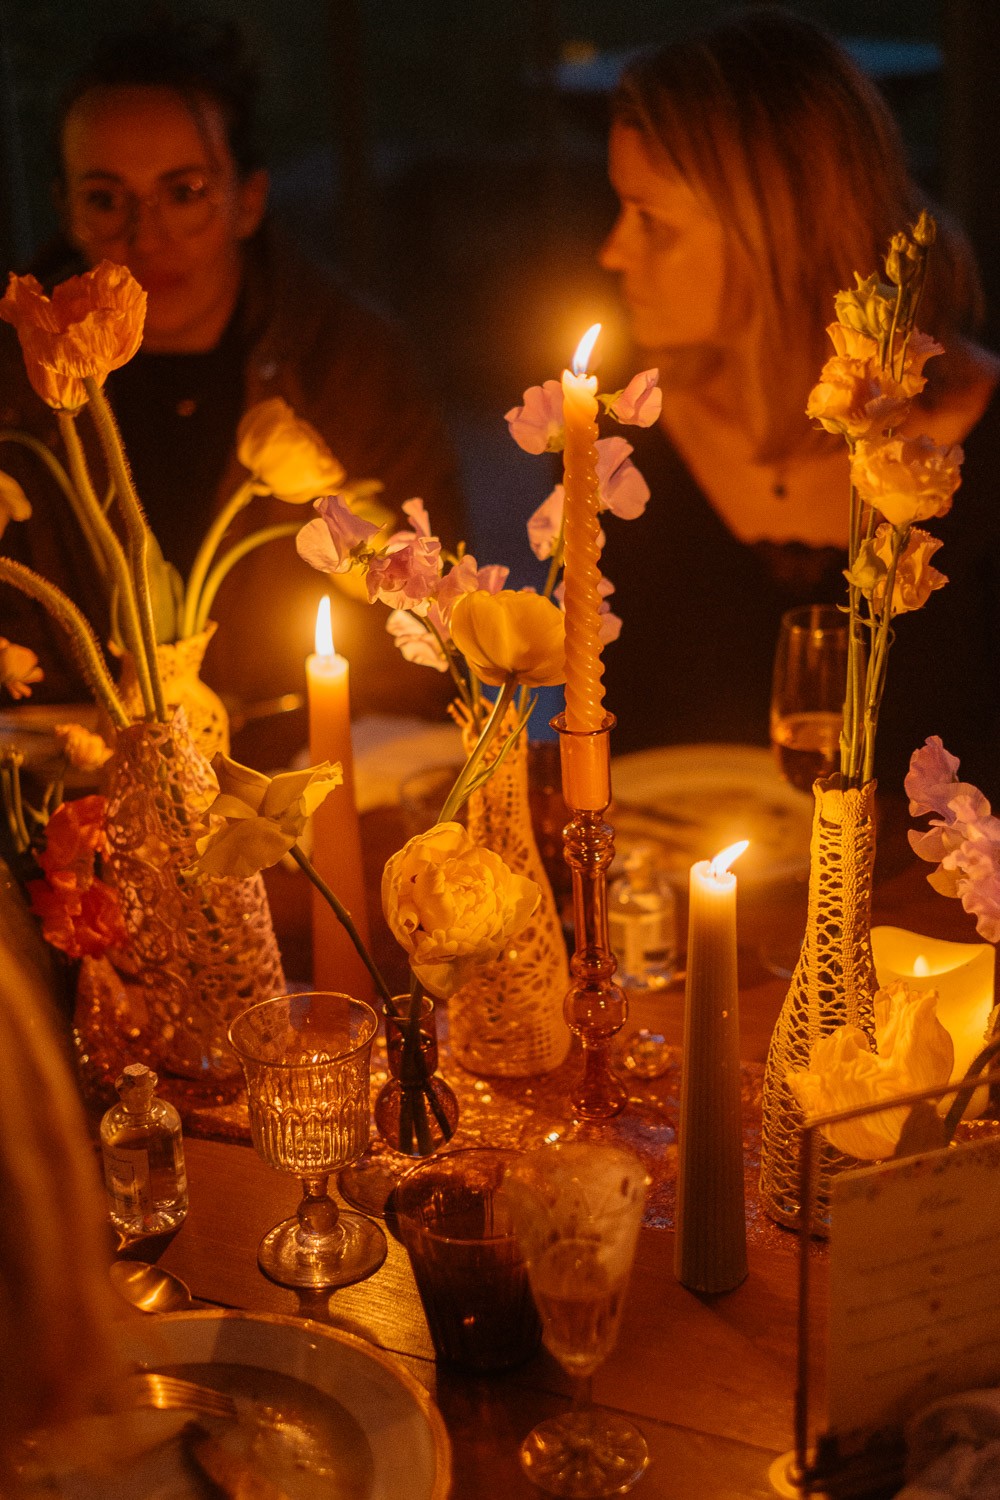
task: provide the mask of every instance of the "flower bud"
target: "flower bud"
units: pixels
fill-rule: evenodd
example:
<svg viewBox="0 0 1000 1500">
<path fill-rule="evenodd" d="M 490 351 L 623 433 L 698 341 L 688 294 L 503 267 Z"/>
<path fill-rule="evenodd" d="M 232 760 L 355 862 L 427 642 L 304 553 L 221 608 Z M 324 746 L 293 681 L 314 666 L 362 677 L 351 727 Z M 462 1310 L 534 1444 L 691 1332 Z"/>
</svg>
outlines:
<svg viewBox="0 0 1000 1500">
<path fill-rule="evenodd" d="M 935 243 L 937 232 L 936 221 L 926 210 L 922 210 L 917 221 L 912 230 L 912 236 L 916 245 L 924 249 L 928 248 Z"/>
</svg>

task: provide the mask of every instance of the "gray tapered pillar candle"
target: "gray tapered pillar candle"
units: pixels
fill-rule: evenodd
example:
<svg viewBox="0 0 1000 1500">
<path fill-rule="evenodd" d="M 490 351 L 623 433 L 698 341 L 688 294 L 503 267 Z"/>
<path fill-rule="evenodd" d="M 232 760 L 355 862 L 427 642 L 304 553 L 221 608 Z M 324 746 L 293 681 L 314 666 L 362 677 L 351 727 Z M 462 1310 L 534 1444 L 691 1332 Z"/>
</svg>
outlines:
<svg viewBox="0 0 1000 1500">
<path fill-rule="evenodd" d="M 739 1285 L 747 1275 L 736 939 L 736 876 L 726 867 L 746 847 L 743 843 L 691 868 L 679 1148 L 678 1211 L 675 1244 L 675 1275 L 683 1285 L 701 1292 L 725 1292 Z"/>
</svg>

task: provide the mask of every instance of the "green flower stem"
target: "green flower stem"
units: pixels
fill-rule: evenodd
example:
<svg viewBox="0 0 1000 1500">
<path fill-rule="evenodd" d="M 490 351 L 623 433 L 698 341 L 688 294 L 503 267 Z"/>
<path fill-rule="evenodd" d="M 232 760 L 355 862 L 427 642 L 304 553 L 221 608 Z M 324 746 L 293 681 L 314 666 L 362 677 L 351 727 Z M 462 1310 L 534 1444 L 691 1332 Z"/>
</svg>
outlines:
<svg viewBox="0 0 1000 1500">
<path fill-rule="evenodd" d="M 91 527 L 92 522 L 83 505 L 77 490 L 63 466 L 46 445 L 28 433 L 15 429 L 0 428 L 0 443 L 8 442 L 20 445 L 32 452 L 44 463 L 72 509 L 83 531 L 103 581 L 108 577 L 108 564 Z"/>
<path fill-rule="evenodd" d="M 203 613 L 201 606 L 202 591 L 213 560 L 224 535 L 233 520 L 260 491 L 254 481 L 248 480 L 240 485 L 223 507 L 207 532 L 200 545 L 189 574 L 185 591 L 181 627 L 182 639 L 197 633 L 196 621 L 200 615 L 207 620 L 207 608 Z"/>
<path fill-rule="evenodd" d="M 420 1050 L 420 1016 L 424 994 L 420 981 L 412 974 L 410 1001 L 400 1061 L 400 1081 L 403 1086 L 403 1105 L 409 1100 L 408 1123 L 416 1131 L 418 1155 L 431 1155 L 433 1148 L 425 1103 L 425 1094 L 430 1097 L 423 1060 Z M 401 1106 L 400 1132 L 402 1145 L 403 1133 L 403 1110 Z M 412 1142 L 412 1135 L 406 1144 Z"/>
<path fill-rule="evenodd" d="M 25 821 L 20 778 L 20 767 L 23 759 L 15 750 L 8 753 L 0 752 L 0 790 L 10 836 L 17 855 L 22 855 L 30 848 L 30 835 Z"/>
<path fill-rule="evenodd" d="M 205 630 L 211 607 L 218 589 L 232 567 L 243 557 L 255 549 L 272 541 L 296 534 L 300 529 L 300 522 L 291 522 L 260 529 L 234 544 L 212 569 L 205 581 L 200 593 L 192 624 L 188 625 L 188 599 L 186 595 L 181 629 L 182 639 Z"/>
<path fill-rule="evenodd" d="M 57 417 L 82 510 L 87 516 L 106 560 L 106 565 L 115 588 L 120 611 L 122 632 L 126 646 L 133 657 L 145 714 L 152 715 L 154 711 L 152 687 L 144 653 L 134 586 L 123 548 L 94 491 L 74 417 L 61 411 Z"/>
<path fill-rule="evenodd" d="M 558 579 L 559 572 L 563 563 L 565 535 L 565 513 L 550 562 L 545 584 L 541 594 L 544 598 L 551 599 Z"/>
<path fill-rule="evenodd" d="M 866 686 L 863 777 L 863 784 L 872 778 L 874 766 L 875 742 L 879 711 L 885 687 L 889 648 L 892 638 L 891 625 L 894 584 L 900 558 L 908 541 L 909 527 L 904 531 L 894 533 L 894 547 L 885 585 L 882 610 L 874 636 L 868 668 L 868 680 Z"/>
<path fill-rule="evenodd" d="M 320 875 L 299 845 L 295 843 L 289 851 L 292 857 L 327 902 L 348 934 L 359 956 L 369 972 L 384 1003 L 391 1007 L 392 996 L 376 965 L 370 956 L 355 926 L 350 914 Z"/>
<path fill-rule="evenodd" d="M 127 727 L 130 721 L 118 695 L 101 653 L 96 637 L 87 621 L 75 604 L 59 589 L 30 569 L 11 559 L 0 557 L 0 578 L 41 603 L 67 634 L 75 658 L 92 691 L 116 727 Z"/>
<path fill-rule="evenodd" d="M 511 676 L 505 682 L 475 745 L 446 799 L 438 820 L 443 823 L 453 819 L 468 797 L 477 773 L 488 749 L 500 728 L 504 717 L 518 686 L 516 677 Z"/>
<path fill-rule="evenodd" d="M 136 600 L 145 658 L 151 684 L 154 711 L 157 721 L 168 722 L 157 660 L 155 631 L 148 571 L 148 526 L 130 474 L 124 449 L 113 413 L 101 386 L 93 376 L 86 376 L 84 382 L 88 395 L 90 408 L 115 486 L 119 504 L 122 509 L 129 538 L 129 554 L 133 572 Z"/>
<path fill-rule="evenodd" d="M 456 664 L 454 649 L 449 649 L 448 643 L 443 639 L 440 632 L 433 623 L 427 618 L 416 615 L 414 611 L 406 611 L 434 636 L 448 664 L 448 669 L 462 702 L 471 710 L 472 706 L 469 684 L 464 680 Z"/>
</svg>

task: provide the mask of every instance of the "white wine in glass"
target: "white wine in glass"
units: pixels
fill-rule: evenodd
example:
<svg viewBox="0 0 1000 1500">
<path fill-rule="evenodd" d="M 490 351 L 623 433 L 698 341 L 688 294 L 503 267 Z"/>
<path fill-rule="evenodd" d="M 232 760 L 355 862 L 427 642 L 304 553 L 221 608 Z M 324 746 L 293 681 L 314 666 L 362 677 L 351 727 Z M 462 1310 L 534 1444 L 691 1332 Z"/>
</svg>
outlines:
<svg viewBox="0 0 1000 1500">
<path fill-rule="evenodd" d="M 783 616 L 775 655 L 770 714 L 770 737 L 782 775 L 791 785 L 808 792 L 815 780 L 836 771 L 839 761 L 839 744 L 846 687 L 848 627 L 845 615 L 834 606 L 812 605 L 789 611 Z"/>
</svg>

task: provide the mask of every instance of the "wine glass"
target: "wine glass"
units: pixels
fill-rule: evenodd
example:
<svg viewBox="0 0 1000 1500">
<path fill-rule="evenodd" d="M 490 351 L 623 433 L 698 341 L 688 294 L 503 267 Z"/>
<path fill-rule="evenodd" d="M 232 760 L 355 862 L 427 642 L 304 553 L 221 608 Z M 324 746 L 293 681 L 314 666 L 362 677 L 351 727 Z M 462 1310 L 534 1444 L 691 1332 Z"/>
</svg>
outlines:
<svg viewBox="0 0 1000 1500">
<path fill-rule="evenodd" d="M 503 1184 L 543 1328 L 543 1342 L 574 1381 L 574 1400 L 570 1411 L 540 1423 L 520 1445 L 522 1469 L 535 1484 L 552 1494 L 578 1498 L 623 1493 L 640 1478 L 650 1460 L 644 1435 L 621 1415 L 595 1408 L 591 1401 L 591 1377 L 616 1342 L 624 1295 L 635 1250 L 649 1178 L 640 1160 L 620 1147 L 587 1142 L 556 1142 L 520 1156 L 507 1170 Z"/>
<path fill-rule="evenodd" d="M 267 1166 L 296 1173 L 301 1179 L 304 1193 L 295 1216 L 270 1229 L 258 1246 L 258 1264 L 266 1276 L 281 1285 L 296 1288 L 332 1288 L 348 1285 L 374 1273 L 386 1258 L 387 1242 L 379 1227 L 359 1214 L 340 1212 L 326 1190 L 330 1173 L 361 1155 L 368 1141 L 370 1125 L 370 1055 L 378 1020 L 371 1006 L 339 993 L 311 993 L 263 1000 L 238 1015 L 228 1034 L 246 1075 L 252 1143 Z"/>
<path fill-rule="evenodd" d="M 770 711 L 770 739 L 783 778 L 799 790 L 809 792 L 815 779 L 832 774 L 839 766 L 839 743 L 847 682 L 848 624 L 846 616 L 834 606 L 812 605 L 790 610 L 783 615 L 775 654 Z M 801 899 L 789 900 L 784 907 L 797 926 L 794 935 L 771 937 L 759 947 L 763 965 L 779 977 L 790 977 L 798 957 L 804 920 Z M 803 893 L 804 878 L 799 880 L 798 897 Z"/>
<path fill-rule="evenodd" d="M 846 616 L 834 606 L 812 605 L 791 610 L 783 614 L 774 663 L 770 712 L 770 736 L 782 775 L 791 785 L 808 792 L 816 778 L 831 774 L 837 767 L 847 675 L 848 627 Z"/>
</svg>

